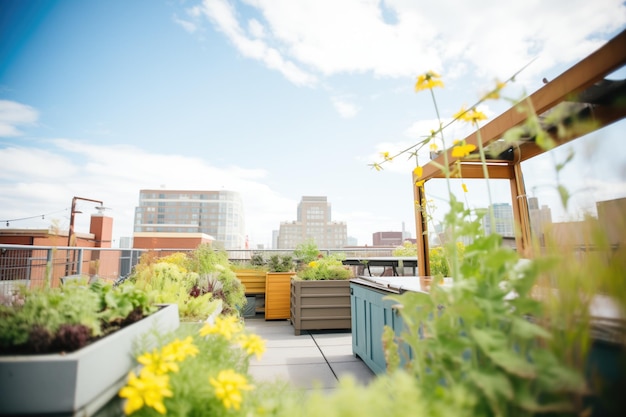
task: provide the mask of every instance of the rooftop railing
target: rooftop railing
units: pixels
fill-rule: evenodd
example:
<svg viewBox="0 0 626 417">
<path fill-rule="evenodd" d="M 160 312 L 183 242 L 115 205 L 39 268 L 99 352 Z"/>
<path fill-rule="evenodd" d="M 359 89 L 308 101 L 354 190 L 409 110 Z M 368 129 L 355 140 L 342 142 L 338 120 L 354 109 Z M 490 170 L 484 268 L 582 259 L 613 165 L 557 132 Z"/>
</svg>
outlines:
<svg viewBox="0 0 626 417">
<path fill-rule="evenodd" d="M 141 255 L 149 251 L 145 249 L 136 249 L 39 246 L 0 244 L 0 297 L 7 296 L 14 293 L 21 284 L 30 287 L 57 286 L 63 277 L 74 275 L 96 276 L 107 281 L 114 282 L 131 274 L 135 266 L 139 263 Z M 365 247 L 357 248 L 323 249 L 319 251 L 325 254 L 340 253 L 349 258 L 361 258 L 391 256 L 394 248 Z M 266 260 L 274 254 L 293 254 L 293 250 L 275 249 L 264 250 L 227 250 L 228 258 L 233 262 L 244 262 L 250 259 L 254 253 L 261 253 Z M 178 252 L 190 252 L 191 249 L 172 249 L 149 250 L 158 253 L 158 257 L 166 256 Z"/>
</svg>

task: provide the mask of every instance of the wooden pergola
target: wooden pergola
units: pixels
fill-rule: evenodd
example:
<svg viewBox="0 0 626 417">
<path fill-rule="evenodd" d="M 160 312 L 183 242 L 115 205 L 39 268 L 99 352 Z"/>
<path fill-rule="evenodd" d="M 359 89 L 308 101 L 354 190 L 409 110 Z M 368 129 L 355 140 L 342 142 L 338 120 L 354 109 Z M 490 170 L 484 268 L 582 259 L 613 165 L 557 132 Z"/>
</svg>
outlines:
<svg viewBox="0 0 626 417">
<path fill-rule="evenodd" d="M 522 101 L 522 105 L 530 101 L 535 112 L 541 119 L 552 112 L 558 112 L 562 123 L 569 124 L 567 136 L 558 135 L 556 126 L 544 126 L 557 146 L 561 145 L 620 120 L 626 116 L 626 80 L 612 81 L 604 78 L 626 64 L 626 29 L 590 55 Z M 526 192 L 521 167 L 521 163 L 544 152 L 536 143 L 532 136 L 515 146 L 503 149 L 499 155 L 513 156 L 505 159 L 488 159 L 487 166 L 489 179 L 509 179 L 514 219 L 518 232 L 515 237 L 517 250 L 524 256 L 530 256 L 531 241 L 529 215 Z M 515 105 L 481 128 L 465 138 L 466 143 L 478 146 L 479 137 L 484 149 L 492 149 L 503 144 L 501 140 L 505 132 L 514 127 L 521 125 L 526 121 L 528 114 L 518 110 Z M 421 277 L 430 275 L 430 268 L 427 218 L 417 203 L 415 211 L 418 265 L 418 273 Z M 414 198 L 416 202 L 425 201 L 424 187 L 415 186 L 416 181 L 445 178 L 445 173 L 439 168 L 446 165 L 443 153 L 423 166 L 423 175 L 418 178 L 413 175 Z M 463 179 L 484 179 L 482 165 L 474 158 L 460 159 Z M 448 168 L 452 168 L 459 158 L 452 157 L 451 149 L 447 149 Z"/>
</svg>

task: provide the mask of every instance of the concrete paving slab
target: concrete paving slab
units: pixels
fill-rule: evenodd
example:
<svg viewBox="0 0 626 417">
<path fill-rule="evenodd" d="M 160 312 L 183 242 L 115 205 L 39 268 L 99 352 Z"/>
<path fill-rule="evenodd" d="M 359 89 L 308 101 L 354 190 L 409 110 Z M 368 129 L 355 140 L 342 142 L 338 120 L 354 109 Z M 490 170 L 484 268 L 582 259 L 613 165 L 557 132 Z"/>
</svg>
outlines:
<svg viewBox="0 0 626 417">
<path fill-rule="evenodd" d="M 362 362 L 362 360 L 354 355 L 352 349 L 352 344 L 348 345 L 342 345 L 320 346 L 320 349 L 323 355 L 327 362 L 331 363 L 338 362 Z M 365 364 L 362 365 L 366 366 Z"/>
<path fill-rule="evenodd" d="M 264 381 L 268 382 L 283 381 L 289 381 L 295 388 L 304 389 L 310 389 L 318 387 L 326 389 L 335 388 L 337 385 L 337 380 L 331 369 L 324 364 L 289 364 L 285 365 L 274 365 L 270 366 L 262 365 L 251 365 L 249 368 L 250 373 L 256 381 Z"/>
<path fill-rule="evenodd" d="M 353 377 L 359 384 L 366 385 L 375 379 L 376 375 L 363 362 L 359 360 L 359 362 L 339 362 L 331 363 L 330 366 L 336 377 L 340 379 L 347 376 Z"/>
<path fill-rule="evenodd" d="M 265 381 L 270 382 L 281 381 L 293 386 L 295 390 L 302 390 L 306 392 L 315 388 L 321 389 L 325 392 L 331 392 L 338 385 L 338 378 L 350 374 L 358 383 L 368 384 L 375 376 L 362 360 L 354 355 L 352 351 L 352 334 L 343 330 L 319 331 L 303 331 L 301 336 L 294 336 L 293 327 L 288 320 L 265 321 L 263 317 L 245 318 L 246 329 L 262 337 L 266 342 L 266 350 L 260 361 L 253 357 L 250 362 L 249 372 L 259 382 Z"/>
<path fill-rule="evenodd" d="M 319 346 L 345 345 L 352 345 L 352 336 L 351 332 L 345 333 L 315 333 L 311 332 L 311 335 Z"/>
<path fill-rule="evenodd" d="M 326 361 L 317 347 L 294 347 L 273 347 L 267 348 L 260 361 L 253 357 L 250 363 L 252 365 L 273 365 L 296 364 L 325 364 Z"/>
</svg>

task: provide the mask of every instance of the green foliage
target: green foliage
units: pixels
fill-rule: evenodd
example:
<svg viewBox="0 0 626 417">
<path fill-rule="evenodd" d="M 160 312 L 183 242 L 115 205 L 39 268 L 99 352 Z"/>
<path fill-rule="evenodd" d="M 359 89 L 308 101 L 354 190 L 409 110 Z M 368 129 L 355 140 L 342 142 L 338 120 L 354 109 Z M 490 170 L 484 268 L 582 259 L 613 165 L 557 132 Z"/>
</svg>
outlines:
<svg viewBox="0 0 626 417">
<path fill-rule="evenodd" d="M 297 272 L 296 278 L 303 280 L 343 280 L 351 278 L 352 274 L 351 270 L 342 263 L 343 256 L 339 254 L 333 254 L 327 256 L 316 258 L 316 260 L 311 261 Z"/>
<path fill-rule="evenodd" d="M 468 212 L 453 205 L 454 212 L 447 216 L 459 236 L 467 236 L 474 242 L 467 246 L 451 287 L 440 287 L 435 284 L 430 294 L 408 292 L 401 295 L 388 297 L 402 305 L 400 313 L 407 326 L 398 345 L 390 345 L 391 349 L 398 350 L 405 344 L 410 346 L 413 356 L 407 367 L 426 391 L 461 389 L 472 398 L 471 415 L 533 415 L 539 412 L 573 412 L 572 395 L 582 395 L 587 388 L 581 373 L 568 366 L 550 348 L 551 333 L 533 321 L 542 317 L 541 303 L 532 297 L 531 291 L 540 272 L 547 272 L 553 266 L 548 263 L 531 261 L 522 267 L 518 254 L 502 245 L 502 238 L 497 235 L 482 236 L 477 220 L 471 221 Z"/>
<path fill-rule="evenodd" d="M 378 377 L 367 386 L 360 385 L 352 377 L 345 377 L 340 380 L 337 388 L 331 393 L 325 393 L 320 390 L 305 396 L 294 395 L 272 396 L 261 401 L 261 408 L 273 411 L 271 415 L 279 417 L 343 417 L 418 416 L 430 417 L 435 416 L 476 417 L 471 413 L 473 397 L 461 389 L 450 390 L 438 389 L 431 391 L 424 389 L 414 377 L 408 373 L 400 371 L 392 374 Z"/>
<path fill-rule="evenodd" d="M 450 277 L 450 266 L 449 255 L 452 251 L 448 250 L 448 246 L 437 246 L 429 248 L 430 275 L 441 277 Z M 417 256 L 417 245 L 409 241 L 405 241 L 402 246 L 397 247 L 392 251 L 393 256 L 404 257 L 413 256 Z M 459 261 L 462 260 L 465 248 L 465 245 L 460 241 L 456 243 L 454 251 L 459 259 Z"/>
<path fill-rule="evenodd" d="M 208 244 L 200 244 L 190 255 L 190 260 L 188 269 L 199 274 L 205 274 L 223 270 L 230 266 L 227 253 L 222 250 L 215 250 Z"/>
<path fill-rule="evenodd" d="M 285 255 L 273 254 L 268 261 L 268 268 L 270 272 L 289 272 L 293 271 L 295 267 L 293 257 L 290 255 Z"/>
<path fill-rule="evenodd" d="M 235 314 L 245 306 L 245 290 L 238 279 L 229 262 L 226 252 L 213 250 L 210 245 L 201 245 L 189 254 L 177 253 L 158 259 L 150 258 L 138 265 L 131 279 L 135 286 L 147 292 L 154 303 L 174 303 L 178 304 L 180 317 L 188 321 L 203 320 L 214 311 L 217 305 L 221 305 L 224 314 Z"/>
<path fill-rule="evenodd" d="M 247 269 L 256 270 L 267 270 L 267 262 L 264 257 L 262 253 L 256 252 L 252 254 L 252 255 L 249 261 L 239 261 L 231 262 L 231 269 L 236 270 L 234 271 Z"/>
<path fill-rule="evenodd" d="M 298 262 L 305 265 L 317 259 L 320 253 L 317 245 L 312 238 L 304 242 L 297 245 L 294 251 L 294 255 Z"/>
<path fill-rule="evenodd" d="M 392 250 L 392 255 L 398 257 L 402 257 L 417 256 L 417 245 L 408 241 L 404 241 L 402 245 L 397 247 Z"/>
<path fill-rule="evenodd" d="M 77 284 L 79 280 L 59 288 L 47 288 L 23 289 L 18 300 L 11 305 L 0 305 L 0 349 L 8 351 L 18 351 L 22 353 L 46 353 L 52 351 L 69 350 L 59 339 L 68 332 L 87 332 L 85 342 L 116 330 L 129 320 L 134 321 L 153 312 L 155 308 L 148 298 L 146 293 L 129 285 L 114 287 L 110 284 L 97 281 L 89 286 Z M 74 348 L 83 347 L 79 345 Z"/>
</svg>

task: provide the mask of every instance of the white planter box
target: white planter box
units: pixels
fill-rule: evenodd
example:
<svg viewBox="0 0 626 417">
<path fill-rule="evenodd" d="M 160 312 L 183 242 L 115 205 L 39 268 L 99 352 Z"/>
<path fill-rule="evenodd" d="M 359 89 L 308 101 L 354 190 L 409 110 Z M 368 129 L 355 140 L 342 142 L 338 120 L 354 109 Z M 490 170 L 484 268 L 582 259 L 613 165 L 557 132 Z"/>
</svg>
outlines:
<svg viewBox="0 0 626 417">
<path fill-rule="evenodd" d="M 166 306 L 155 313 L 135 323 L 105 337 L 77 351 L 66 354 L 56 354 L 13 356 L 0 356 L 0 415 L 67 413 L 74 414 L 80 411 L 86 415 L 91 415 L 115 395 L 124 383 L 127 375 L 134 365 L 133 352 L 134 341 L 147 332 L 157 329 L 161 332 L 174 331 L 179 325 L 178 305 L 173 304 Z"/>
</svg>

